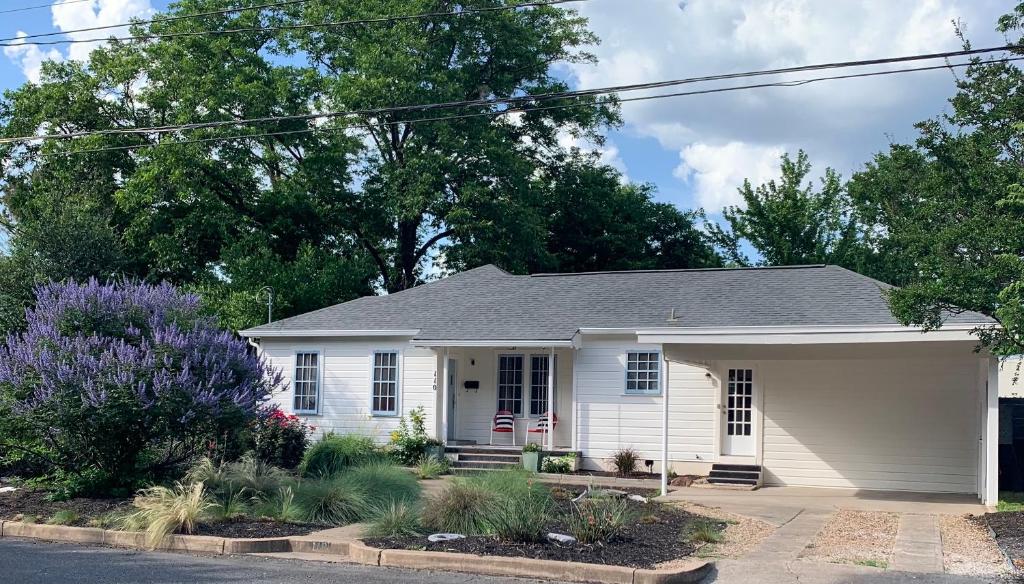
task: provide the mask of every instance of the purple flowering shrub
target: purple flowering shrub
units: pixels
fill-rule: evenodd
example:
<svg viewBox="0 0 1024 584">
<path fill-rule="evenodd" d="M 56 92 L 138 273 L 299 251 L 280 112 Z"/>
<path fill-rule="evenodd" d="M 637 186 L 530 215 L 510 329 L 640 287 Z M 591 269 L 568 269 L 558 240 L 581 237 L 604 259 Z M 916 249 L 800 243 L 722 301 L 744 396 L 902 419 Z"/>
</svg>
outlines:
<svg viewBox="0 0 1024 584">
<path fill-rule="evenodd" d="M 94 490 L 136 486 L 139 482 L 161 478 L 213 447 L 234 437 L 265 410 L 262 405 L 281 382 L 280 375 L 249 351 L 244 341 L 217 327 L 215 319 L 204 313 L 199 297 L 180 292 L 172 286 L 131 283 L 101 284 L 94 280 L 84 284 L 68 283 L 44 285 L 37 290 L 36 307 L 27 311 L 26 331 L 10 336 L 0 350 L 0 456 L 30 460 L 73 490 Z"/>
</svg>

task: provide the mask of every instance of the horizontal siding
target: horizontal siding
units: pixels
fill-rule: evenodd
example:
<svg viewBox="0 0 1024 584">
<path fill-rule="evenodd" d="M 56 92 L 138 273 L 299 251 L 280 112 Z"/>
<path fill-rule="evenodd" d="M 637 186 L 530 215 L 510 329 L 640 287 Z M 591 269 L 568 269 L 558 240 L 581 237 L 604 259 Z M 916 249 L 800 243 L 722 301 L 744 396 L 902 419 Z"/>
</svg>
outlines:
<svg viewBox="0 0 1024 584">
<path fill-rule="evenodd" d="M 361 341 L 297 342 L 266 339 L 260 344 L 264 354 L 273 366 L 281 370 L 285 381 L 283 390 L 274 396 L 274 400 L 283 411 L 292 412 L 294 352 L 314 350 L 322 354 L 322 381 L 320 414 L 303 416 L 310 424 L 317 426 L 318 432 L 357 433 L 371 436 L 380 443 L 387 442 L 392 431 L 397 428 L 399 417 L 372 416 L 370 410 L 370 377 L 373 350 L 399 350 L 401 355 L 399 364 L 401 414 L 405 415 L 418 406 L 425 407 L 427 432 L 432 434 L 435 426 L 436 393 L 434 387 L 437 358 L 431 350 L 410 347 L 405 343 L 382 341 L 378 343 Z"/>
<path fill-rule="evenodd" d="M 577 354 L 577 394 L 579 414 L 579 445 L 590 466 L 605 465 L 616 451 L 623 448 L 634 448 L 645 459 L 661 460 L 662 400 L 661 396 L 642 396 L 624 395 L 626 352 L 641 350 L 657 350 L 657 346 L 642 346 L 627 342 L 598 341 L 586 343 Z M 669 373 L 669 458 L 673 461 L 713 460 L 716 404 L 716 389 L 702 369 L 672 362 Z"/>
<path fill-rule="evenodd" d="M 909 359 L 762 362 L 758 371 L 764 396 L 763 462 L 767 484 L 940 492 L 975 493 L 977 482 L 977 360 L 971 358 Z"/>
</svg>

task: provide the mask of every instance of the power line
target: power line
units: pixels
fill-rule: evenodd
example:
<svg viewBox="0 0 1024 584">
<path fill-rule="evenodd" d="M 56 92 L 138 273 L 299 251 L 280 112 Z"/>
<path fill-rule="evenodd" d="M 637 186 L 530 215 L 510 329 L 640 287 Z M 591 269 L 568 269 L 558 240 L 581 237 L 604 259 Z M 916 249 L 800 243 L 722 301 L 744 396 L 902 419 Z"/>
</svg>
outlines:
<svg viewBox="0 0 1024 584">
<path fill-rule="evenodd" d="M 152 19 L 126 23 L 99 26 L 45 33 L 30 34 L 18 37 L 0 38 L 0 42 L 57 36 L 76 33 L 127 27 L 134 25 L 143 25 L 172 22 L 197 18 L 272 8 L 276 8 L 291 5 L 307 3 L 313 0 L 287 0 L 273 3 L 246 7 L 240 7 L 197 13 L 173 16 L 165 16 Z"/>
<path fill-rule="evenodd" d="M 34 35 L 21 37 L 11 37 L 0 40 L 13 42 L 0 42 L 0 47 L 30 45 L 44 46 L 111 41 L 134 41 L 212 35 L 221 35 L 254 32 L 263 32 L 287 30 L 302 30 L 407 21 L 412 20 L 488 13 L 525 8 L 551 6 L 572 3 L 586 2 L 590 0 L 539 0 L 495 7 L 467 9 L 456 11 L 436 12 L 407 15 L 398 15 L 317 23 L 310 23 L 264 27 L 246 27 L 220 30 L 186 31 L 167 33 L 153 33 L 119 37 L 113 36 L 82 39 L 62 39 L 50 41 L 24 41 L 24 39 L 73 33 L 74 32 L 130 26 L 131 23 Z M 178 19 L 191 18 L 200 15 L 184 15 L 179 17 L 171 17 Z M 151 23 L 162 22 L 169 19 L 155 19 Z M 238 12 L 237 9 L 222 12 Z"/>
<path fill-rule="evenodd" d="M 0 14 L 4 14 L 27 11 L 38 9 L 51 8 L 56 5 L 52 3 L 36 5 L 4 10 L 0 10 Z M 96 0 L 66 0 L 60 4 L 61 6 L 86 2 L 92 2 Z"/>
<path fill-rule="evenodd" d="M 100 135 L 148 134 L 200 129 L 291 121 L 305 121 L 357 116 L 378 117 L 385 114 L 419 111 L 426 111 L 483 106 L 503 106 L 510 108 L 520 104 L 530 104 L 539 102 L 638 91 L 712 81 L 842 68 L 887 64 L 982 54 L 1011 50 L 1013 45 L 1005 46 L 855 61 L 838 62 L 688 78 L 654 82 L 512 97 L 506 98 L 470 100 L 426 104 L 395 106 L 357 110 L 214 121 L 185 124 L 73 132 L 6 138 L 0 139 L 0 144 L 51 139 L 61 139 Z"/>
<path fill-rule="evenodd" d="M 865 78 L 934 70 L 960 68 L 970 66 L 973 62 L 962 62 L 930 66 L 860 73 L 775 82 L 661 94 L 619 99 L 620 103 L 645 101 L 690 96 L 713 94 L 755 89 L 779 87 L 784 88 L 801 86 L 818 82 Z M 93 148 L 57 153 L 67 155 L 127 150 L 150 147 L 194 144 L 303 134 L 343 132 L 352 129 L 375 129 L 380 127 L 365 123 L 352 123 L 341 127 L 321 128 L 312 128 L 222 136 L 141 144 Z M 593 107 L 600 104 L 586 102 L 534 107 L 519 107 L 498 111 L 479 112 L 427 118 L 419 118 L 385 122 L 381 125 L 412 124 L 449 121 L 482 117 L 500 117 L 516 113 L 530 113 L 540 111 L 557 110 L 581 107 Z M 1006 63 L 1022 61 L 1024 57 L 1012 57 L 1000 59 L 992 59 L 989 63 Z"/>
</svg>

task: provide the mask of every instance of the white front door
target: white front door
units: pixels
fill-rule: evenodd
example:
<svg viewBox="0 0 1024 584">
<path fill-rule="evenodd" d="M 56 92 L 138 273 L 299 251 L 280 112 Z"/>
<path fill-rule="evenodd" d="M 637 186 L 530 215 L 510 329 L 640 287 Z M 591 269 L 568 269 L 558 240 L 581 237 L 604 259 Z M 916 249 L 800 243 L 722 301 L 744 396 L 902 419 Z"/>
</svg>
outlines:
<svg viewBox="0 0 1024 584">
<path fill-rule="evenodd" d="M 447 382 L 448 392 L 448 422 L 447 437 L 448 441 L 453 441 L 457 439 L 456 433 L 457 421 L 456 408 L 457 404 L 458 384 L 458 361 L 454 359 L 449 359 L 448 364 L 448 378 Z"/>
<path fill-rule="evenodd" d="M 723 441 L 722 454 L 734 456 L 755 456 L 754 406 L 756 402 L 754 372 L 753 368 L 730 368 L 725 371 L 724 388 L 723 429 Z"/>
</svg>

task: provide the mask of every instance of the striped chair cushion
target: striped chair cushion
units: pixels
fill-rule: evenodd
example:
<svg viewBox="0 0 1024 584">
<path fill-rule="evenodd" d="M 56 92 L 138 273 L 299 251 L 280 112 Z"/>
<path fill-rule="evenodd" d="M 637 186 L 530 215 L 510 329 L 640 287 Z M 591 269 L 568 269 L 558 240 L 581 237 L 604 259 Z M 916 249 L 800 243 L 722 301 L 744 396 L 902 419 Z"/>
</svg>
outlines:
<svg viewBox="0 0 1024 584">
<path fill-rule="evenodd" d="M 548 429 L 548 414 L 546 413 L 539 417 L 534 427 L 529 429 L 528 431 L 534 433 L 546 433 Z M 552 419 L 553 419 L 553 426 L 556 426 L 558 422 L 557 414 L 555 414 Z"/>
<path fill-rule="evenodd" d="M 504 432 L 509 433 L 514 432 L 514 415 L 508 411 L 498 411 L 493 419 L 493 432 Z"/>
</svg>

